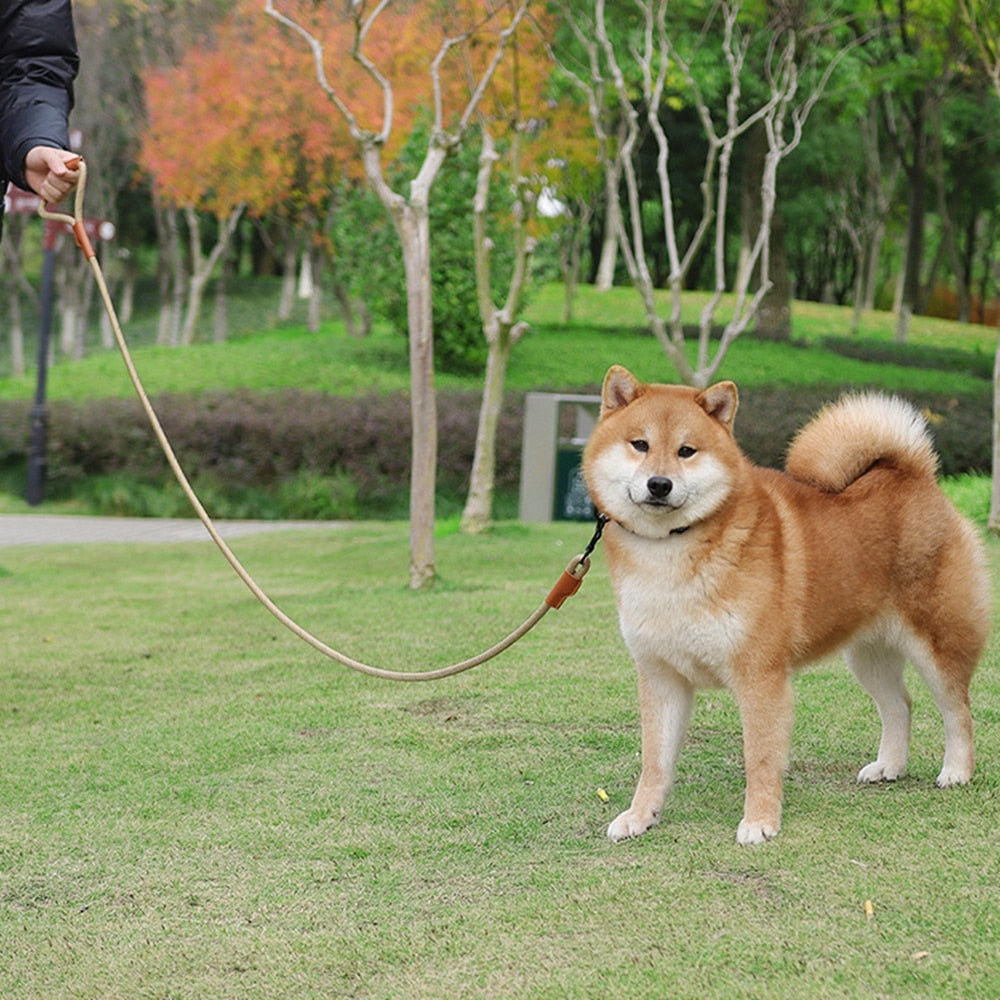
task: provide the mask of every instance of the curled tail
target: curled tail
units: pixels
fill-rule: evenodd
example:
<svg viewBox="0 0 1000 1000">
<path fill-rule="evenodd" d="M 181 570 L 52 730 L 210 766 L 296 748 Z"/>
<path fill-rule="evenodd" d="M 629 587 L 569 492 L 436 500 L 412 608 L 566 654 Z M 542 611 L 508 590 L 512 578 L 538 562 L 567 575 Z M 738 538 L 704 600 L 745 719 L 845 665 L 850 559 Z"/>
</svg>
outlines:
<svg viewBox="0 0 1000 1000">
<path fill-rule="evenodd" d="M 826 407 L 800 431 L 791 444 L 786 458 L 786 471 L 794 478 L 828 492 L 840 492 L 878 462 L 932 478 L 938 474 L 938 461 L 925 420 L 918 410 L 901 398 L 872 393 L 845 396 Z"/>
</svg>

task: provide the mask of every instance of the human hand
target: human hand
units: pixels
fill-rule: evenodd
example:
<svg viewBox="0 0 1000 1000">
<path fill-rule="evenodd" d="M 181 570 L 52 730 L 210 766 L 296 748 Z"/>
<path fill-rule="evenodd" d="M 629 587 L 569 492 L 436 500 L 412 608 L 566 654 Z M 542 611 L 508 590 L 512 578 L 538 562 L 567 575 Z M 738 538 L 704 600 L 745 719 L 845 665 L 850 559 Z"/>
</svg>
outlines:
<svg viewBox="0 0 1000 1000">
<path fill-rule="evenodd" d="M 25 158 L 25 178 L 32 190 L 42 198 L 46 204 L 55 204 L 63 200 L 77 185 L 80 175 L 78 154 L 53 147 L 37 146 L 30 149 Z"/>
</svg>

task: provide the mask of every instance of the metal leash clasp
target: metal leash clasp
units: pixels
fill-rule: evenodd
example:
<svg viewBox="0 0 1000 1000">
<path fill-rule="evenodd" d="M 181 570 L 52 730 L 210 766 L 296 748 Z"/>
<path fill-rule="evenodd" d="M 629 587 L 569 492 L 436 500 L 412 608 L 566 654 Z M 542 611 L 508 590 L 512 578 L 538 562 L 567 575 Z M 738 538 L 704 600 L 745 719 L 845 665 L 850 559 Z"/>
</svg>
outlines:
<svg viewBox="0 0 1000 1000">
<path fill-rule="evenodd" d="M 579 588 L 585 575 L 590 567 L 590 556 L 601 538 L 604 528 L 611 518 L 599 512 L 595 530 L 583 553 L 572 560 L 546 598 L 545 602 L 549 607 L 557 609 L 561 607 L 565 600 L 575 594 Z"/>
</svg>

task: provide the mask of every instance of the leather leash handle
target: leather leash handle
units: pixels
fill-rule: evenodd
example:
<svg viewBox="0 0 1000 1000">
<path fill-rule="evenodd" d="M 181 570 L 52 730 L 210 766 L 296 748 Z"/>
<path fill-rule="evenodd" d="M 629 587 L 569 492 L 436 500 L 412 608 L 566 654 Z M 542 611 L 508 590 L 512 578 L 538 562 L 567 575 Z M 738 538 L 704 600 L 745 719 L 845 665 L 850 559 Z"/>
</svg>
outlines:
<svg viewBox="0 0 1000 1000">
<path fill-rule="evenodd" d="M 66 162 L 68 167 L 80 169 L 80 178 L 75 192 L 74 209 L 74 215 L 51 210 L 44 200 L 40 201 L 37 214 L 43 219 L 65 223 L 71 227 L 77 244 L 87 260 L 94 258 L 96 254 L 86 230 L 83 212 L 83 203 L 86 180 L 86 164 L 83 156 L 78 156 Z"/>
</svg>

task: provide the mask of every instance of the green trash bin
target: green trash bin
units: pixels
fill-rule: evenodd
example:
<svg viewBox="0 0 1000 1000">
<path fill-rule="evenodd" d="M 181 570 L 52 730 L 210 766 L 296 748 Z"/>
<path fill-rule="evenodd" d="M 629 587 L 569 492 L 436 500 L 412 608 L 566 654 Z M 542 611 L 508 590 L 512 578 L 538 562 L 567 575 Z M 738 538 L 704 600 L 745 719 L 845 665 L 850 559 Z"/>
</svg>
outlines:
<svg viewBox="0 0 1000 1000">
<path fill-rule="evenodd" d="M 522 437 L 519 518 L 527 522 L 548 522 L 554 520 L 591 520 L 594 514 L 580 471 L 583 449 L 599 417 L 601 396 L 528 392 L 526 396 Z"/>
<path fill-rule="evenodd" d="M 590 521 L 595 518 L 595 510 L 588 493 L 582 473 L 582 446 L 560 443 L 557 448 L 556 461 L 556 475 L 553 516 L 554 520 Z"/>
</svg>

